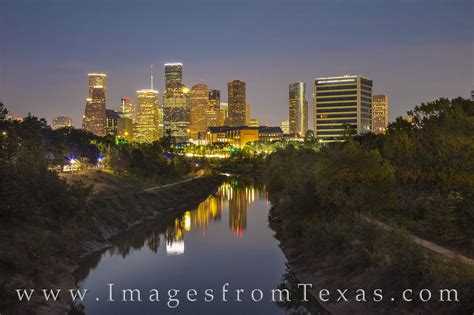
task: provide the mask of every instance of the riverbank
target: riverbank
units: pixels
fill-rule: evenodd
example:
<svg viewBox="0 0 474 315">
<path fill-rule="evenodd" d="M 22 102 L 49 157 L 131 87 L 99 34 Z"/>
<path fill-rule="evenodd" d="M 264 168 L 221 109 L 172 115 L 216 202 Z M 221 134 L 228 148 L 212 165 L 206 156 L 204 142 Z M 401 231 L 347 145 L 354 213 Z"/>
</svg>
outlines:
<svg viewBox="0 0 474 315">
<path fill-rule="evenodd" d="M 320 223 L 312 217 L 298 222 L 295 216 L 277 207 L 272 208 L 269 218 L 270 225 L 276 232 L 275 236 L 281 243 L 281 248 L 288 260 L 290 268 L 300 283 L 313 283 L 312 294 L 324 309 L 333 314 L 391 314 L 420 313 L 459 314 L 472 312 L 472 299 L 474 295 L 474 268 L 459 261 L 435 254 L 413 242 L 411 238 L 402 231 L 393 230 L 389 231 L 369 222 L 355 220 L 348 225 L 344 221 Z M 457 289 L 459 301 L 439 300 L 447 297 L 440 294 L 442 289 Z M 425 302 L 421 301 L 418 294 L 422 289 L 429 289 L 432 294 L 431 300 Z M 319 291 L 326 288 L 331 294 L 327 302 L 319 300 Z M 375 289 L 381 289 L 383 293 L 383 301 L 373 302 Z M 413 290 L 409 296 L 414 301 L 407 302 L 402 300 L 402 292 L 407 289 Z M 345 295 L 350 302 L 338 301 L 338 290 L 348 290 Z M 366 302 L 357 302 L 358 289 L 364 290 Z"/>
<path fill-rule="evenodd" d="M 100 172 L 85 174 L 81 181 L 81 175 L 67 181 L 76 182 L 93 183 L 92 193 L 83 212 L 74 220 L 55 233 L 31 222 L 17 222 L 1 228 L 1 252 L 8 253 L 8 257 L 3 257 L 0 269 L 0 294 L 2 314 L 22 314 L 67 313 L 71 301 L 61 300 L 46 303 L 38 296 L 27 303 L 14 303 L 17 299 L 15 288 L 35 289 L 50 288 L 68 290 L 76 287 L 72 274 L 82 257 L 109 246 L 112 239 L 145 221 L 159 217 L 163 213 L 187 209 L 199 203 L 216 190 L 222 181 L 222 176 L 206 176 L 184 181 L 176 185 L 170 185 L 154 191 L 144 191 L 144 187 L 135 179 Z M 11 260 L 11 264 L 5 263 Z"/>
</svg>

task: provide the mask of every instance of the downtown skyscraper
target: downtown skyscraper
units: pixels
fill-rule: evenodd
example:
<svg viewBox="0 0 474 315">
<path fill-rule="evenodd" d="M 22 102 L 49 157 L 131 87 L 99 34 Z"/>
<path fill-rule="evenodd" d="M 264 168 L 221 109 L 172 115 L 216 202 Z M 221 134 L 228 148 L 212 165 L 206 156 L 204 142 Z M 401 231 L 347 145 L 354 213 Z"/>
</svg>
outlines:
<svg viewBox="0 0 474 315">
<path fill-rule="evenodd" d="M 190 95 L 191 104 L 190 117 L 190 136 L 193 140 L 204 139 L 207 128 L 207 120 L 206 114 L 209 108 L 209 90 L 206 84 L 201 83 L 195 85 L 191 88 Z"/>
<path fill-rule="evenodd" d="M 220 107 L 221 102 L 220 95 L 220 91 L 218 90 L 210 90 L 208 94 L 209 103 L 209 107 L 206 113 L 206 123 L 208 127 L 224 126 L 224 114 Z"/>
<path fill-rule="evenodd" d="M 343 75 L 345 76 L 316 78 L 314 82 L 314 129 L 316 138 L 322 142 L 343 141 L 348 135 L 365 133 L 371 131 L 372 87 L 373 83 L 371 79 L 356 75 Z"/>
<path fill-rule="evenodd" d="M 137 111 L 136 120 L 134 125 L 133 136 L 134 141 L 141 142 L 141 143 L 148 142 L 148 143 L 156 141 L 160 138 L 160 123 L 162 119 L 161 110 L 160 112 L 158 96 L 159 92 L 153 89 L 153 66 L 151 66 L 150 80 L 151 84 L 150 89 L 144 89 L 137 91 Z"/>
<path fill-rule="evenodd" d="M 385 93 L 384 95 L 372 95 L 372 132 L 376 134 L 382 134 L 386 131 L 388 124 L 388 97 Z"/>
<path fill-rule="evenodd" d="M 228 83 L 228 119 L 227 124 L 234 127 L 245 126 L 247 123 L 247 117 L 246 86 L 245 82 L 238 80 L 234 80 Z"/>
<path fill-rule="evenodd" d="M 134 137 L 134 141 L 142 143 L 146 142 L 150 143 L 159 139 L 159 134 L 158 129 L 159 125 L 158 98 L 158 91 L 151 89 L 143 89 L 137 91 L 137 116 L 133 131 Z"/>
<path fill-rule="evenodd" d="M 306 84 L 303 82 L 297 82 L 289 85 L 289 133 L 294 134 L 304 135 L 308 129 L 308 102 L 306 98 Z"/>
<path fill-rule="evenodd" d="M 191 106 L 189 89 L 182 82 L 182 63 L 165 63 L 165 89 L 163 99 L 164 133 L 170 131 L 171 135 L 179 141 L 187 141 L 189 137 L 190 113 Z"/>
<path fill-rule="evenodd" d="M 88 73 L 88 97 L 86 100 L 85 112 L 84 114 L 82 127 L 87 131 L 91 132 L 97 135 L 102 136 L 106 134 L 106 78 L 107 78 L 106 74 L 98 73 Z"/>
</svg>

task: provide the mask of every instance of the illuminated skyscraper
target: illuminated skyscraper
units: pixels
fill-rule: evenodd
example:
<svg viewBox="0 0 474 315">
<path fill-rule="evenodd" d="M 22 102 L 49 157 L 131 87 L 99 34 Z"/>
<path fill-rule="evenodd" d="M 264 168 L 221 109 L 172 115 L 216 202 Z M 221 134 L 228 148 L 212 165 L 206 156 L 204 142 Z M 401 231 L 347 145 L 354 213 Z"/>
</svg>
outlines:
<svg viewBox="0 0 474 315">
<path fill-rule="evenodd" d="M 221 102 L 220 105 L 220 109 L 222 117 L 223 123 L 222 125 L 227 125 L 229 124 L 228 119 L 229 121 L 228 103 L 224 102 Z"/>
<path fill-rule="evenodd" d="M 54 117 L 52 121 L 52 128 L 53 130 L 66 127 L 72 127 L 72 118 L 64 116 L 57 116 L 59 117 Z"/>
<path fill-rule="evenodd" d="M 86 101 L 85 113 L 83 120 L 83 129 L 84 129 L 97 135 L 102 136 L 106 134 L 106 74 L 90 73 L 88 76 L 88 97 Z"/>
<path fill-rule="evenodd" d="M 388 125 L 388 97 L 385 93 L 384 95 L 372 95 L 372 132 L 378 134 L 384 134 Z"/>
<path fill-rule="evenodd" d="M 224 116 L 222 110 L 221 112 L 220 103 L 220 91 L 218 90 L 210 90 L 209 93 L 209 108 L 207 112 L 206 113 L 206 123 L 208 127 L 213 127 L 220 126 L 224 125 Z"/>
<path fill-rule="evenodd" d="M 158 91 L 151 89 L 143 89 L 138 91 L 137 92 L 138 101 L 137 104 L 137 118 L 134 127 L 133 137 L 134 141 L 140 142 L 142 143 L 147 142 L 151 142 L 155 141 L 159 139 L 158 130 L 159 121 L 158 106 Z"/>
<path fill-rule="evenodd" d="M 178 63 L 169 63 L 165 65 L 165 85 L 166 87 L 163 98 L 163 110 L 164 132 L 170 130 L 172 136 L 176 138 L 177 141 L 187 141 L 189 137 L 190 113 L 191 106 L 189 89 L 182 84 L 182 64 Z"/>
<path fill-rule="evenodd" d="M 126 97 L 121 99 L 121 108 L 122 116 L 130 119 L 134 122 L 136 117 L 135 108 L 135 107 L 131 99 L 127 96 Z"/>
<path fill-rule="evenodd" d="M 192 87 L 190 93 L 191 106 L 190 115 L 190 138 L 195 140 L 200 139 L 204 139 L 207 128 L 206 115 L 209 108 L 209 92 L 207 84 L 200 83 L 202 84 L 197 84 Z"/>
<path fill-rule="evenodd" d="M 306 98 L 306 84 L 303 82 L 289 84 L 289 133 L 296 134 L 304 135 L 308 129 L 308 102 Z"/>
<path fill-rule="evenodd" d="M 180 86 L 182 85 L 182 70 L 183 64 L 181 63 L 167 63 L 163 66 L 165 66 L 165 90 L 166 90 L 173 87 Z"/>
<path fill-rule="evenodd" d="M 318 140 L 323 142 L 340 141 L 344 140 L 349 134 L 361 134 L 371 131 L 372 87 L 373 82 L 369 79 L 361 76 L 347 75 L 335 77 L 316 78 L 314 84 L 314 109 L 315 135 Z"/>
<path fill-rule="evenodd" d="M 118 119 L 120 118 L 119 113 L 114 110 L 106 109 L 106 133 L 110 135 L 117 136 L 117 129 Z"/>
<path fill-rule="evenodd" d="M 246 113 L 247 109 L 246 94 L 246 86 L 245 82 L 238 80 L 234 80 L 228 83 L 228 120 L 228 125 L 237 127 L 240 126 L 245 126 L 247 123 L 247 117 Z"/>
</svg>

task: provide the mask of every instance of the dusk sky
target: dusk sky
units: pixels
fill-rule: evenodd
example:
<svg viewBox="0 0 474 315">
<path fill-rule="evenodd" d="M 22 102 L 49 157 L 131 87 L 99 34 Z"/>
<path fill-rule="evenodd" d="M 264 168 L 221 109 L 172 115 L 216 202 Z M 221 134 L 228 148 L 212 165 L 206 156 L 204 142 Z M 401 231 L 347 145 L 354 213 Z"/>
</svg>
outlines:
<svg viewBox="0 0 474 315">
<path fill-rule="evenodd" d="M 87 94 L 87 72 L 103 72 L 108 74 L 107 108 L 118 109 L 120 98 L 128 95 L 136 102 L 136 90 L 149 87 L 149 64 L 155 64 L 155 86 L 161 93 L 164 83 L 164 62 L 183 62 L 184 83 L 189 87 L 203 80 L 212 88 L 221 90 L 222 101 L 227 101 L 227 82 L 236 78 L 247 82 L 247 99 L 251 106 L 251 116 L 259 119 L 262 124 L 278 125 L 288 118 L 288 83 L 306 81 L 310 113 L 310 126 L 312 130 L 312 92 L 314 77 L 353 74 L 366 76 L 374 80 L 374 94 L 389 94 L 390 121 L 420 103 L 443 97 L 469 96 L 473 86 L 473 66 L 474 1 L 468 1 L 272 1 L 268 0 L 240 1 L 74 1 L 10 1 L 0 0 L 0 98 L 12 113 L 26 114 L 30 112 L 49 121 L 56 115 L 72 116 L 76 128 L 81 125 Z"/>
</svg>

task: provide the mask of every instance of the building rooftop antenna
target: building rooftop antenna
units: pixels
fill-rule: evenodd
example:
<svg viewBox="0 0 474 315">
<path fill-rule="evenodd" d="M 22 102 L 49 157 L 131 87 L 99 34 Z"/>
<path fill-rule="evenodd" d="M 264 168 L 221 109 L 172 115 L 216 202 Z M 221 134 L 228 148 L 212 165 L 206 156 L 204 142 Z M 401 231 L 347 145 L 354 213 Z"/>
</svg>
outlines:
<svg viewBox="0 0 474 315">
<path fill-rule="evenodd" d="M 150 65 L 150 69 L 151 85 L 151 90 L 153 90 L 153 64 Z"/>
</svg>

